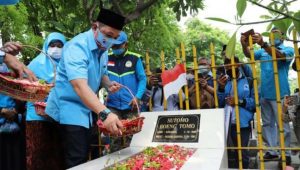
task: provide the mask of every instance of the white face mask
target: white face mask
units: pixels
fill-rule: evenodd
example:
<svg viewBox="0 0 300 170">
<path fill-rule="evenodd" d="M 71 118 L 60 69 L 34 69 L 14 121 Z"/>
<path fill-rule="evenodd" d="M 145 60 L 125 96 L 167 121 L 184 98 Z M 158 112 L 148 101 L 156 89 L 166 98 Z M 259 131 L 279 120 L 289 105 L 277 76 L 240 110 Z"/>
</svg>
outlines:
<svg viewBox="0 0 300 170">
<path fill-rule="evenodd" d="M 53 58 L 56 59 L 60 59 L 61 57 L 62 52 L 62 48 L 54 47 L 49 47 L 47 53 L 49 55 Z"/>
</svg>

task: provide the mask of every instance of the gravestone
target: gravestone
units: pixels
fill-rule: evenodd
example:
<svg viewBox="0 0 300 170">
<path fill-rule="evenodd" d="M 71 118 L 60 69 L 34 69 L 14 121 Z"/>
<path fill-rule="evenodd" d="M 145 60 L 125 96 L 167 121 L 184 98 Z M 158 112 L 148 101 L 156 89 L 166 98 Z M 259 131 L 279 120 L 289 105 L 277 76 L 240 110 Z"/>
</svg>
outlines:
<svg viewBox="0 0 300 170">
<path fill-rule="evenodd" d="M 182 170 L 215 170 L 227 168 L 227 156 L 225 148 L 225 123 L 224 109 L 202 109 L 204 110 L 174 111 L 152 112 L 143 112 L 141 115 L 145 117 L 143 127 L 141 132 L 134 135 L 129 147 L 119 151 L 99 158 L 75 167 L 71 170 L 96 170 L 103 169 L 113 164 L 128 158 L 140 152 L 149 146 L 155 146 L 165 144 L 171 145 L 174 144 L 189 148 L 196 148 L 196 152 L 185 162 L 181 169 Z"/>
</svg>

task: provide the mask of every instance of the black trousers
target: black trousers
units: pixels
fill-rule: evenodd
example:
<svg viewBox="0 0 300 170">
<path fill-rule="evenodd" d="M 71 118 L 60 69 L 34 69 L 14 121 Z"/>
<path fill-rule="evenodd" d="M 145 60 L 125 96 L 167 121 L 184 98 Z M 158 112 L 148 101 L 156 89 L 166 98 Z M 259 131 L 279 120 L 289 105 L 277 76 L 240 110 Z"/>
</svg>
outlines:
<svg viewBox="0 0 300 170">
<path fill-rule="evenodd" d="M 64 156 L 65 168 L 67 169 L 78 165 L 87 162 L 88 158 L 90 139 L 90 129 L 85 128 L 85 127 L 73 125 L 60 125 L 60 132 L 63 146 L 64 150 Z"/>
<path fill-rule="evenodd" d="M 228 152 L 229 168 L 239 168 L 238 153 L 238 151 L 236 150 L 229 150 Z M 240 128 L 241 142 L 241 146 L 243 147 L 247 147 L 249 142 L 251 130 L 251 125 L 250 127 Z M 242 159 L 243 169 L 248 169 L 249 163 L 249 155 L 248 150 L 243 149 L 242 152 Z M 234 124 L 232 125 L 231 126 L 230 137 L 231 137 L 233 144 L 233 146 L 237 147 L 237 134 L 236 125 Z M 230 161 L 231 160 L 233 161 Z"/>
</svg>

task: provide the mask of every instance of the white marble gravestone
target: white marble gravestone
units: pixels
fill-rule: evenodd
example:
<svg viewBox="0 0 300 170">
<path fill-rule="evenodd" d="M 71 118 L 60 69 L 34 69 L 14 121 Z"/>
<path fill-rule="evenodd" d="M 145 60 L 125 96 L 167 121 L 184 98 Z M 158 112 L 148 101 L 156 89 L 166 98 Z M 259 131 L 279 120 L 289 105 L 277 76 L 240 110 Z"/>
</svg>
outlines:
<svg viewBox="0 0 300 170">
<path fill-rule="evenodd" d="M 152 112 L 143 112 L 142 114 L 145 118 L 143 127 L 141 132 L 134 135 L 129 147 L 122 150 L 94 160 L 72 168 L 72 170 L 99 170 L 125 159 L 140 152 L 148 146 L 155 146 L 163 144 L 174 144 L 190 148 L 197 148 L 197 151 L 185 163 L 181 169 L 184 170 L 212 170 L 227 169 L 227 159 L 225 147 L 225 123 L 224 109 L 204 109 L 202 110 L 176 111 Z M 200 117 L 199 123 L 191 123 L 189 119 L 193 119 L 197 119 Z M 160 123 L 157 126 L 158 118 Z M 176 131 L 181 133 L 174 134 Z M 171 127 L 171 130 L 166 129 Z M 169 121 L 167 123 L 163 121 Z"/>
</svg>

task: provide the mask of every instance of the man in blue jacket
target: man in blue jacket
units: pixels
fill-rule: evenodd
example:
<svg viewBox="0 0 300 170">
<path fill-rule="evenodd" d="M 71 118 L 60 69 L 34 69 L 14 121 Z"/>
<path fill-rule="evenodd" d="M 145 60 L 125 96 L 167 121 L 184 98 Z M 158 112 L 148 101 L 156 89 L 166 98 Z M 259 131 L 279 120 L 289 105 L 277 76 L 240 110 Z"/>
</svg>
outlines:
<svg viewBox="0 0 300 170">
<path fill-rule="evenodd" d="M 126 119 L 133 116 L 137 116 L 137 110 L 138 104 L 142 97 L 146 89 L 146 81 L 147 81 L 142 61 L 140 54 L 135 53 L 128 50 L 128 39 L 126 33 L 122 31 L 118 39 L 116 40 L 120 41 L 120 44 L 115 44 L 112 48 L 112 52 L 109 56 L 108 67 L 108 71 L 109 79 L 116 82 L 128 87 L 134 96 L 131 95 L 129 91 L 125 88 L 121 88 L 117 93 L 109 94 L 107 102 L 107 107 L 115 113 L 122 119 Z"/>
<path fill-rule="evenodd" d="M 218 80 L 219 85 L 218 88 L 218 99 L 220 107 L 225 107 L 225 110 L 230 110 L 229 138 L 231 138 L 234 146 L 237 146 L 237 139 L 236 118 L 235 107 L 239 108 L 241 144 L 243 148 L 248 146 L 251 131 L 251 127 L 250 123 L 253 118 L 255 107 L 254 93 L 252 89 L 250 89 L 253 85 L 249 85 L 249 81 L 245 75 L 241 73 L 239 66 L 235 66 L 236 78 L 237 82 L 238 102 L 236 105 L 234 102 L 234 97 L 233 79 L 231 66 L 225 67 L 226 71 L 226 75 L 222 75 Z M 242 157 L 243 169 L 248 169 L 249 161 L 249 156 L 247 150 L 242 150 Z M 238 155 L 236 149 L 234 152 L 234 159 L 236 163 L 229 168 L 238 168 Z M 230 59 L 226 59 L 224 64 L 230 64 Z"/>
<path fill-rule="evenodd" d="M 128 87 L 135 96 L 133 97 L 127 89 L 122 88 L 117 92 L 113 94 L 109 94 L 107 104 L 107 106 L 116 112 L 120 118 L 126 119 L 131 112 L 138 106 L 136 105 L 142 97 L 146 89 L 146 81 L 147 81 L 142 61 L 140 54 L 135 53 L 128 50 L 128 46 L 127 37 L 126 33 L 122 31 L 118 39 L 121 43 L 112 47 L 112 53 L 109 54 L 108 69 L 108 73 L 110 80 L 117 82 L 123 85 Z"/>
<path fill-rule="evenodd" d="M 279 142 L 278 135 L 278 121 L 276 96 L 273 63 L 271 62 L 261 62 L 260 66 L 261 70 L 261 98 L 260 100 L 262 117 L 263 127 L 263 131 L 262 135 L 267 147 L 278 147 Z M 275 39 L 274 40 L 275 46 L 276 58 L 284 60 L 277 61 L 280 92 L 281 101 L 285 95 L 290 95 L 290 90 L 288 80 L 288 75 L 289 67 L 291 63 L 291 59 L 294 55 L 294 49 L 283 45 L 284 39 L 284 34 L 278 28 L 274 27 L 271 31 L 274 35 Z M 271 47 L 268 42 L 264 42 L 261 34 L 255 33 L 253 36 L 253 43 L 256 43 L 261 46 L 261 49 L 255 51 L 254 54 L 255 60 L 271 60 L 272 58 L 272 51 Z M 290 147 L 291 134 L 290 130 L 289 123 L 283 122 L 283 126 L 285 143 L 285 147 Z M 264 156 L 264 160 L 267 161 L 278 160 L 278 151 L 269 149 Z M 247 38 L 243 34 L 241 37 L 241 42 L 245 56 L 250 57 L 249 43 L 247 42 Z M 291 166 L 291 151 L 286 149 L 286 164 Z M 281 166 L 281 160 L 278 165 Z"/>
</svg>

